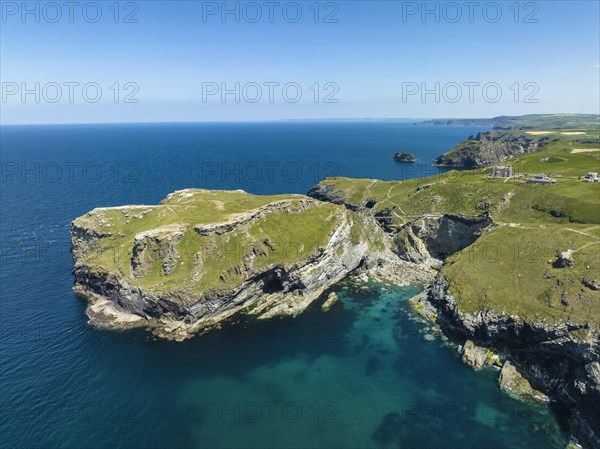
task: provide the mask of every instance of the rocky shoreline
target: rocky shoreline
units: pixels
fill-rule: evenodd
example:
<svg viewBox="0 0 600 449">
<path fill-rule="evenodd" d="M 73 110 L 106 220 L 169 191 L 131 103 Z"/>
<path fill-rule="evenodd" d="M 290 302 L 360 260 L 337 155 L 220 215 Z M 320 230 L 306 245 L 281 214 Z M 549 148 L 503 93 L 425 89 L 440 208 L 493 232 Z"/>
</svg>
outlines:
<svg viewBox="0 0 600 449">
<path fill-rule="evenodd" d="M 198 291 L 183 288 L 159 292 L 136 285 L 136 273 L 146 273 L 144 263 L 158 264 L 161 279 L 171 276 L 181 256 L 177 250 L 183 237 L 173 238 L 173 232 L 154 232 L 149 240 L 136 237 L 131 256 L 131 276 L 119 271 L 110 272 L 90 264 L 86 257 L 111 238 L 111 232 L 97 225 L 97 211 L 72 224 L 75 290 L 89 301 L 87 312 L 91 324 L 121 329 L 144 326 L 160 337 L 180 341 L 218 326 L 220 322 L 239 312 L 259 318 L 299 314 L 333 285 L 353 273 L 378 281 L 400 285 L 419 284 L 427 287 L 414 301 L 416 313 L 437 324 L 447 338 L 461 347 L 463 361 L 477 369 L 492 364 L 502 367 L 499 384 L 507 393 L 532 400 L 545 400 L 549 397 L 562 402 L 572 411 L 571 430 L 586 448 L 600 449 L 600 362 L 600 333 L 598 327 L 587 323 L 567 322 L 559 325 L 528 322 L 517 316 L 499 314 L 483 309 L 474 314 L 462 313 L 440 269 L 447 258 L 470 245 L 495 224 L 487 213 L 477 217 L 448 214 L 413 219 L 398 229 L 391 229 L 385 220 L 373 216 L 371 204 L 349 204 L 333 189 L 317 186 L 308 193 L 309 197 L 293 204 L 303 209 L 294 212 L 286 203 L 277 202 L 276 212 L 301 213 L 320 204 L 339 204 L 330 218 L 337 220 L 324 245 L 319 245 L 313 252 L 291 264 L 275 263 L 261 267 L 255 262 L 277 245 L 273 242 L 263 242 L 266 246 L 253 246 L 235 269 L 241 271 L 242 282 L 231 287 Z M 235 221 L 229 219 L 192 227 L 194 235 L 204 239 L 217 234 L 226 236 L 236 232 L 248 233 L 252 225 L 260 222 L 263 212 L 274 207 L 274 203 L 237 216 Z M 325 311 L 335 305 L 333 296 L 323 304 Z"/>
<path fill-rule="evenodd" d="M 316 246 L 312 252 L 289 263 L 279 262 L 271 255 L 277 252 L 279 243 L 266 239 L 260 244 L 253 242 L 247 247 L 233 247 L 233 256 L 240 259 L 218 274 L 217 287 L 205 289 L 193 288 L 203 273 L 201 266 L 197 272 L 185 273 L 186 279 L 181 286 L 167 289 L 147 286 L 140 282 L 157 270 L 158 286 L 169 279 L 182 261 L 181 244 L 186 232 L 194 234 L 201 243 L 214 245 L 214 235 L 231 239 L 246 235 L 267 214 L 293 214 L 320 207 L 321 202 L 308 198 L 294 201 L 302 207 L 294 209 L 281 200 L 236 216 L 236 220 L 229 219 L 204 225 L 195 224 L 186 231 L 183 225 L 164 226 L 135 234 L 131 254 L 122 266 L 109 270 L 93 263 L 93 257 L 107 252 L 105 248 L 112 237 L 111 232 L 97 230 L 105 209 L 96 210 L 72 223 L 71 234 L 74 262 L 75 291 L 89 302 L 87 312 L 91 324 L 119 329 L 138 327 L 147 328 L 161 338 L 182 341 L 196 334 L 205 332 L 236 313 L 243 313 L 263 319 L 279 315 L 299 315 L 326 290 L 353 272 L 364 273 L 373 279 L 404 285 L 430 282 L 435 273 L 430 269 L 423 269 L 397 257 L 392 250 L 393 243 L 370 216 L 349 211 L 340 206 L 329 220 L 336 220 L 336 224 L 329 233 L 326 244 Z M 198 245 L 194 258 L 196 266 L 206 247 Z M 134 212 L 120 207 L 120 212 L 131 215 L 142 206 L 136 206 Z M 240 282 L 227 285 L 232 276 L 238 276 Z M 211 253 L 209 259 L 213 256 L 223 258 L 228 255 Z M 271 256 L 274 263 L 260 264 Z"/>
<path fill-rule="evenodd" d="M 469 246 L 488 230 L 496 226 L 488 213 L 476 218 L 447 214 L 440 217 L 426 217 L 414 219 L 399 229 L 390 229 L 386 223 L 379 223 L 382 228 L 392 235 L 396 244 L 395 251 L 403 259 L 423 268 L 434 269 L 437 274 L 421 294 L 412 299 L 413 310 L 423 318 L 435 324 L 446 337 L 460 348 L 463 362 L 477 369 L 491 364 L 502 368 L 499 374 L 499 387 L 512 396 L 526 400 L 541 401 L 556 400 L 566 405 L 572 412 L 570 424 L 572 432 L 586 448 L 600 449 L 600 381 L 600 331 L 597 326 L 586 323 L 543 324 L 523 321 L 520 317 L 500 315 L 488 310 L 480 310 L 474 315 L 462 313 L 449 290 L 449 284 L 440 271 L 447 257 Z M 322 200 L 345 204 L 339 192 L 327 186 L 315 186 L 308 195 Z M 347 208 L 369 214 L 370 208 L 365 205 L 347 204 Z"/>
<path fill-rule="evenodd" d="M 525 322 L 518 317 L 501 315 L 488 311 L 481 311 L 474 315 L 461 313 L 455 299 L 449 291 L 449 285 L 442 275 L 438 275 L 427 291 L 426 299 L 437 311 L 435 320 L 449 339 L 463 345 L 468 341 L 474 341 L 481 347 L 491 347 L 495 353 L 502 353 L 509 364 L 514 363 L 527 384 L 533 388 L 528 392 L 526 388 L 514 392 L 519 396 L 531 399 L 543 400 L 546 395 L 565 404 L 573 413 L 570 423 L 573 432 L 587 447 L 600 448 L 599 427 L 600 401 L 600 330 L 585 323 L 567 323 L 556 325 Z M 574 331 L 579 338 L 573 338 Z"/>
</svg>

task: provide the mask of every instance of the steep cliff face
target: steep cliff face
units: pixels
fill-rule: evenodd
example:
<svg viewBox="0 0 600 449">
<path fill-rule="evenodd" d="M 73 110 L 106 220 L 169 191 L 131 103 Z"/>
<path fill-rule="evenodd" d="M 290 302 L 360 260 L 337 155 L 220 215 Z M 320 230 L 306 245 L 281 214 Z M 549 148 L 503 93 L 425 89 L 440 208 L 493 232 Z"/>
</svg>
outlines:
<svg viewBox="0 0 600 449">
<path fill-rule="evenodd" d="M 460 251 L 470 245 L 482 235 L 484 231 L 493 225 L 493 221 L 488 216 L 482 217 L 469 217 L 448 214 L 441 217 L 425 217 L 412 221 L 401 228 L 398 233 L 393 236 L 396 244 L 396 250 L 400 257 L 411 262 L 422 263 L 431 258 L 442 260 L 448 256 Z"/>
<path fill-rule="evenodd" d="M 451 294 L 448 280 L 441 274 L 436 277 L 428 292 L 428 299 L 438 310 L 437 320 L 447 334 L 458 341 L 473 340 L 484 346 L 490 346 L 499 351 L 510 354 L 511 358 L 520 362 L 520 366 L 533 387 L 561 401 L 576 410 L 572 419 L 572 426 L 590 447 L 600 447 L 600 357 L 600 331 L 597 325 L 586 322 L 568 322 L 557 324 L 549 324 L 530 322 L 519 317 L 486 310 L 480 310 L 473 314 L 461 311 L 458 300 Z"/>
<path fill-rule="evenodd" d="M 268 317 L 276 314 L 299 314 L 326 289 L 359 267 L 378 276 L 393 267 L 401 272 L 405 282 L 423 281 L 422 273 L 399 260 L 391 251 L 392 243 L 370 217 L 301 196 L 275 197 L 257 197 L 241 192 L 222 193 L 188 189 L 171 195 L 157 207 L 136 206 L 95 210 L 73 222 L 71 230 L 76 290 L 91 301 L 88 312 L 92 322 L 119 327 L 142 326 L 153 328 L 156 335 L 181 340 L 238 312 Z"/>
<path fill-rule="evenodd" d="M 357 211 L 373 216 L 382 230 L 392 238 L 394 243 L 393 251 L 402 259 L 412 263 L 427 264 L 435 258 L 439 263 L 448 256 L 462 250 L 473 243 L 488 229 L 493 226 L 493 221 L 489 214 L 473 217 L 457 214 L 448 214 L 424 215 L 420 217 L 406 218 L 405 223 L 398 228 L 394 226 L 394 215 L 398 213 L 392 208 L 386 209 L 376 208 L 378 202 L 374 199 L 368 199 L 357 204 L 349 201 L 335 185 L 321 183 L 311 189 L 307 195 L 320 200 L 344 205 L 350 210 Z"/>
<path fill-rule="evenodd" d="M 313 187 L 308 191 L 307 196 L 324 202 L 328 202 L 339 205 L 343 205 L 352 210 L 357 210 L 358 206 L 347 201 L 343 193 L 335 184 L 331 184 L 319 183 Z"/>
<path fill-rule="evenodd" d="M 500 130 L 547 129 L 545 130 L 598 128 L 599 119 L 599 115 L 595 114 L 530 114 L 521 116 L 500 116 L 491 118 L 477 119 L 437 119 L 414 123 L 417 125 L 440 125 L 463 126 L 482 126 Z"/>
<path fill-rule="evenodd" d="M 490 134 L 488 133 L 480 133 L 475 138 L 462 143 L 448 152 L 438 157 L 435 161 L 437 165 L 442 166 L 466 168 L 474 168 L 483 167 L 508 160 L 518 155 L 535 151 L 539 148 L 540 142 L 534 141 L 524 136 L 514 136 L 509 134 L 501 133 Z"/>
</svg>

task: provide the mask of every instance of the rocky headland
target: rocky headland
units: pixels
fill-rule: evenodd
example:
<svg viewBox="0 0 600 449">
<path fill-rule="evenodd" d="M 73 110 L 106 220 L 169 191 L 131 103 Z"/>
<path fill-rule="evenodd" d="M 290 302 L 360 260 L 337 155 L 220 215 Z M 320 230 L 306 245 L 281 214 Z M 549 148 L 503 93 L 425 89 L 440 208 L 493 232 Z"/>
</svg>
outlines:
<svg viewBox="0 0 600 449">
<path fill-rule="evenodd" d="M 131 206 L 96 209 L 74 221 L 71 230 L 76 291 L 89 300 L 88 315 L 92 324 L 121 328 L 147 327 L 160 337 L 181 340 L 208 329 L 236 313 L 250 314 L 259 318 L 299 314 L 328 288 L 357 269 L 376 279 L 386 279 L 401 284 L 420 283 L 432 278 L 434 271 L 421 269 L 397 257 L 393 250 L 393 241 L 376 225 L 373 217 L 299 195 L 259 197 L 241 191 L 227 192 L 190 189 L 170 194 L 159 206 Z"/>
<path fill-rule="evenodd" d="M 434 164 L 438 166 L 466 169 L 474 169 L 508 161 L 522 155 L 533 153 L 543 148 L 548 148 L 553 145 L 565 150 L 570 150 L 574 144 L 578 147 L 584 147 L 588 146 L 597 147 L 600 142 L 597 135 L 598 131 L 598 118 L 595 125 L 587 129 L 578 128 L 566 129 L 560 127 L 534 130 L 525 125 L 517 126 L 495 127 L 493 131 L 480 132 L 441 155 L 434 160 Z"/>
<path fill-rule="evenodd" d="M 499 116 L 491 118 L 459 119 L 451 118 L 430 120 L 414 123 L 417 125 L 433 125 L 438 126 L 442 125 L 455 126 L 480 126 L 494 129 L 495 130 L 517 130 L 564 129 L 583 128 L 581 129 L 597 128 L 600 122 L 600 116 L 596 114 L 529 114 L 521 116 Z"/>
<path fill-rule="evenodd" d="M 509 132 L 481 132 L 472 138 L 462 143 L 448 152 L 435 159 L 434 163 L 439 166 L 465 168 L 470 169 L 482 167 L 506 161 L 518 155 L 532 152 L 537 150 L 539 146 L 550 141 L 548 137 L 540 139 L 536 139 L 525 134 L 515 135 Z"/>
</svg>

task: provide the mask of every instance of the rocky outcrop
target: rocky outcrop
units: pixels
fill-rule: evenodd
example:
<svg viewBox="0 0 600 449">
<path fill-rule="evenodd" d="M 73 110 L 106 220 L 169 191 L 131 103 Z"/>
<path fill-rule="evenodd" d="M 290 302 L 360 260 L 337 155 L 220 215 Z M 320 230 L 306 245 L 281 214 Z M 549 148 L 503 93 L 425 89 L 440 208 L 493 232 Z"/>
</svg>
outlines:
<svg viewBox="0 0 600 449">
<path fill-rule="evenodd" d="M 148 231 L 139 233 L 135 237 L 131 265 L 135 277 L 140 277 L 146 275 L 152 270 L 155 260 L 161 260 L 161 276 L 169 276 L 174 270 L 180 256 L 176 248 L 183 236 L 184 228 L 180 226 L 169 226 L 161 227 Z"/>
<path fill-rule="evenodd" d="M 531 152 L 537 150 L 537 144 L 523 144 L 506 142 L 478 141 L 471 141 L 459 149 L 452 153 L 440 156 L 434 160 L 436 165 L 446 167 L 456 167 L 469 169 L 483 167 L 508 160 L 517 155 Z"/>
<path fill-rule="evenodd" d="M 548 402 L 549 398 L 544 394 L 532 388 L 530 384 L 510 361 L 506 361 L 502 367 L 499 377 L 499 385 L 502 390 L 513 396 L 524 399 L 542 402 Z"/>
<path fill-rule="evenodd" d="M 564 403 L 576 412 L 572 420 L 572 425 L 577 434 L 589 447 L 600 448 L 600 423 L 597 419 L 600 413 L 600 331 L 597 325 L 586 323 L 572 323 L 550 324 L 527 322 L 516 316 L 499 314 L 489 310 L 479 310 L 473 315 L 461 311 L 456 300 L 451 293 L 446 279 L 440 273 L 428 290 L 428 301 L 438 309 L 437 320 L 447 335 L 457 341 L 473 340 L 482 346 L 489 346 L 508 354 L 512 359 L 520 361 L 521 373 L 533 388 Z M 510 375 L 504 383 L 509 383 Z"/>
<path fill-rule="evenodd" d="M 97 230 L 85 227 L 73 226 L 71 228 L 71 238 L 81 243 L 76 247 L 72 247 L 72 254 L 75 259 L 80 259 L 92 254 L 97 253 L 101 247 L 100 243 L 103 239 L 112 237 L 112 233 L 108 232 L 98 232 Z"/>
<path fill-rule="evenodd" d="M 486 349 L 475 345 L 471 340 L 467 340 L 462 348 L 462 362 L 472 367 L 476 370 L 480 369 L 486 365 L 487 355 Z"/>
<path fill-rule="evenodd" d="M 321 306 L 321 310 L 324 312 L 328 312 L 334 306 L 339 303 L 339 299 L 336 293 L 335 292 L 331 292 L 328 296 L 326 300 Z"/>
<path fill-rule="evenodd" d="M 413 154 L 409 153 L 402 152 L 398 152 L 394 154 L 394 159 L 396 162 L 407 163 L 415 163 L 416 159 Z"/>
<path fill-rule="evenodd" d="M 423 263 L 431 258 L 442 259 L 463 249 L 475 242 L 485 231 L 493 225 L 492 219 L 486 215 L 479 217 L 470 217 L 448 214 L 440 217 L 426 217 L 420 218 L 402 227 L 394 237 L 397 253 L 405 260 L 416 263 Z"/>
<path fill-rule="evenodd" d="M 554 268 L 572 268 L 576 265 L 573 259 L 573 250 L 565 250 L 567 251 L 562 251 L 557 254 L 557 258 L 553 265 Z"/>
<path fill-rule="evenodd" d="M 307 196 L 324 202 L 328 202 L 339 205 L 345 205 L 348 209 L 357 211 L 358 207 L 352 204 L 347 203 L 345 198 L 340 190 L 333 184 L 329 184 L 319 183 L 313 187 L 308 191 Z"/>
<path fill-rule="evenodd" d="M 583 285 L 592 290 L 600 290 L 600 281 L 596 280 L 592 280 L 585 278 L 583 278 L 582 281 Z"/>
<path fill-rule="evenodd" d="M 477 217 L 473 217 L 456 214 L 432 215 L 426 215 L 408 222 L 399 228 L 392 227 L 394 211 L 386 209 L 377 210 L 376 215 L 372 211 L 376 204 L 375 200 L 366 200 L 359 204 L 354 204 L 346 200 L 340 190 L 333 184 L 320 183 L 308 192 L 309 196 L 323 201 L 346 205 L 348 209 L 373 215 L 384 232 L 391 236 L 394 242 L 394 252 L 402 259 L 409 262 L 424 265 L 429 267 L 437 265 L 446 257 L 463 249 L 475 242 L 484 232 L 493 226 L 493 220 L 489 214 L 485 213 Z M 427 189 L 431 185 L 425 185 L 421 190 Z"/>
</svg>

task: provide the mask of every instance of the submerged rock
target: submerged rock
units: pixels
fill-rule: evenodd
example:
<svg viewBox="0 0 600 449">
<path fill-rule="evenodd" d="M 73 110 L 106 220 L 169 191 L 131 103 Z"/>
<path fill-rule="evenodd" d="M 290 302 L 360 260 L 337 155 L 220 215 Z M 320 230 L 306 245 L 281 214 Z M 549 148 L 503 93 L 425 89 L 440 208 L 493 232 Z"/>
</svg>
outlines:
<svg viewBox="0 0 600 449">
<path fill-rule="evenodd" d="M 321 310 L 324 312 L 328 312 L 333 306 L 339 302 L 339 298 L 335 292 L 331 292 L 328 296 L 326 300 L 321 306 Z"/>
</svg>

